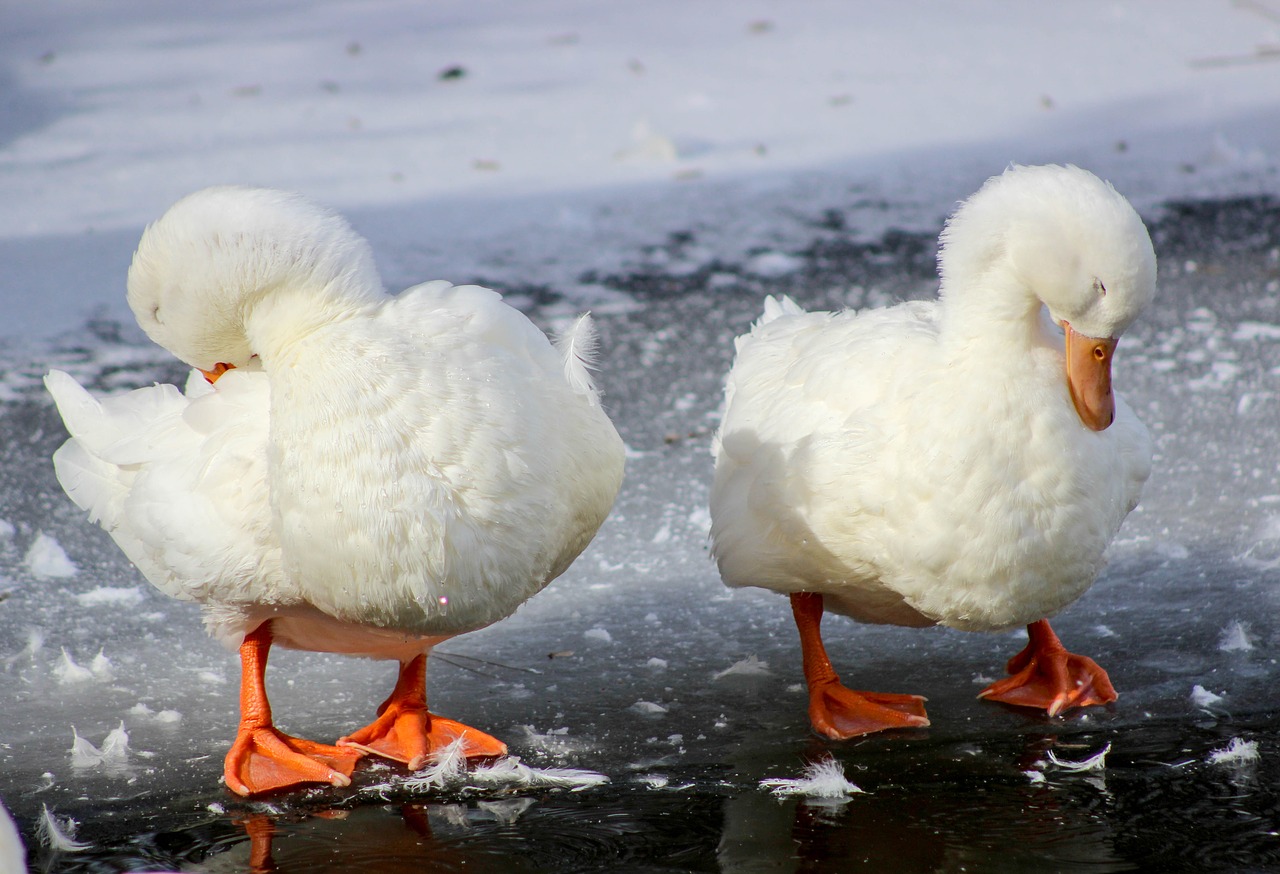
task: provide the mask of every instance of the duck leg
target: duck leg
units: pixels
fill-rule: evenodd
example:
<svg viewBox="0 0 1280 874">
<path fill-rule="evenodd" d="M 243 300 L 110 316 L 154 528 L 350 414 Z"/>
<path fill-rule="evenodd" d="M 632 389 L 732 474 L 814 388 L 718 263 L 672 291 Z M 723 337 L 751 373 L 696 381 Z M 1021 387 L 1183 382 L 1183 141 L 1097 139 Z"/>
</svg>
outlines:
<svg viewBox="0 0 1280 874">
<path fill-rule="evenodd" d="M 979 697 L 1019 706 L 1045 709 L 1051 717 L 1071 708 L 1105 704 L 1116 700 L 1118 696 L 1105 671 L 1090 658 L 1067 652 L 1046 619 L 1028 625 L 1028 645 L 1008 662 L 1007 671 L 1011 676 L 992 684 L 979 693 Z"/>
<path fill-rule="evenodd" d="M 230 790 L 244 797 L 307 782 L 319 782 L 344 787 L 350 785 L 350 775 L 361 754 L 357 751 L 292 737 L 275 728 L 265 688 L 265 669 L 272 638 L 269 622 L 265 622 L 245 637 L 240 649 L 242 672 L 240 701 L 241 719 L 237 736 L 225 759 L 224 780 Z"/>
<path fill-rule="evenodd" d="M 794 616 L 800 637 L 804 671 L 810 694 L 809 715 L 814 729 L 825 736 L 839 740 L 889 729 L 923 727 L 930 725 L 925 713 L 923 697 L 914 695 L 853 691 L 842 685 L 830 662 L 821 638 L 820 624 L 823 613 L 823 600 L 821 594 L 802 592 L 790 596 Z"/>
<path fill-rule="evenodd" d="M 390 696 L 378 709 L 378 718 L 367 726 L 338 740 L 339 745 L 399 761 L 415 771 L 426 765 L 432 754 L 448 746 L 461 736 L 464 740 L 463 753 L 468 758 L 506 755 L 507 746 L 492 736 L 458 722 L 432 714 L 427 710 L 425 685 L 426 677 L 426 654 L 421 654 L 402 664 L 396 685 Z"/>
</svg>

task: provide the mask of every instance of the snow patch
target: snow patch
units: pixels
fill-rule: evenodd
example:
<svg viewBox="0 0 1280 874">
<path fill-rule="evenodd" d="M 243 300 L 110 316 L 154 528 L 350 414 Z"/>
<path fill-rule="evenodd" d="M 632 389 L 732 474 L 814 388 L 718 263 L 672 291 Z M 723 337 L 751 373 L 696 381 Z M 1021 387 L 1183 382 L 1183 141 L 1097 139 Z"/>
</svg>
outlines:
<svg viewBox="0 0 1280 874">
<path fill-rule="evenodd" d="M 61 546 L 53 537 L 41 532 L 28 549 L 24 561 L 31 574 L 38 579 L 68 578 L 75 576 L 78 570 Z"/>
<path fill-rule="evenodd" d="M 613 643 L 613 637 L 607 629 L 598 626 L 584 632 L 583 636 L 588 639 L 605 643 Z"/>
<path fill-rule="evenodd" d="M 804 265 L 804 259 L 781 252 L 771 251 L 758 254 L 747 260 L 745 267 L 747 271 L 756 275 L 768 278 L 776 278 L 799 271 Z"/>
<path fill-rule="evenodd" d="M 800 778 L 773 778 L 760 781 L 760 786 L 780 798 L 795 796 L 823 799 L 844 799 L 864 791 L 846 779 L 842 765 L 833 758 L 828 757 L 805 765 Z"/>
<path fill-rule="evenodd" d="M 140 586 L 115 587 L 111 586 L 102 586 L 90 591 L 76 595 L 76 599 L 82 606 L 93 607 L 106 605 L 123 606 L 134 606 L 141 603 L 145 597 Z"/>
<path fill-rule="evenodd" d="M 1243 321 L 1236 328 L 1232 335 L 1232 340 L 1237 341 L 1272 340 L 1280 340 L 1280 325 L 1249 321 Z"/>
</svg>

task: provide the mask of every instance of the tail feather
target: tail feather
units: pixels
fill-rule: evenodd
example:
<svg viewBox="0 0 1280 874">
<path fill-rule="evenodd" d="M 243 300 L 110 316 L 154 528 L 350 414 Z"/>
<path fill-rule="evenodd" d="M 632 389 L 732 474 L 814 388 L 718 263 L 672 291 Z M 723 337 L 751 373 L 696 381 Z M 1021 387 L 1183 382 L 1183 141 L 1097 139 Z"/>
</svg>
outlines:
<svg viewBox="0 0 1280 874">
<path fill-rule="evenodd" d="M 560 335 L 555 345 L 562 357 L 565 379 L 575 392 L 588 398 L 592 404 L 598 404 L 600 394 L 594 384 L 590 371 L 595 369 L 598 352 L 598 336 L 590 313 L 583 313 L 570 328 Z"/>
<path fill-rule="evenodd" d="M 763 312 L 756 325 L 763 325 L 785 315 L 803 315 L 806 311 L 796 303 L 793 299 L 786 295 L 776 298 L 772 294 L 765 297 Z"/>
</svg>

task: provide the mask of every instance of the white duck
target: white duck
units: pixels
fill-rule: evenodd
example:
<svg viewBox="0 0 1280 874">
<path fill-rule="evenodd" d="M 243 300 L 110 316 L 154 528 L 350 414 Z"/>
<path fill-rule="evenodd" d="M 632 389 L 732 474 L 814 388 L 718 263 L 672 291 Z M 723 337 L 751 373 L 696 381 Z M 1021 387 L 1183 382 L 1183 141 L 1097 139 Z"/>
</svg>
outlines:
<svg viewBox="0 0 1280 874">
<path fill-rule="evenodd" d="M 150 338 L 195 368 L 185 396 L 172 386 L 155 386 L 98 402 L 64 372 L 45 379 L 72 436 L 53 458 L 67 494 L 108 532 L 153 585 L 173 597 L 201 602 L 210 633 L 241 652 L 241 723 L 225 764 L 226 785 L 244 796 L 311 780 L 343 786 L 362 753 L 376 753 L 420 767 L 432 751 L 464 734 L 468 756 L 502 755 L 506 746 L 482 732 L 429 713 L 425 693 L 426 656 L 436 643 L 504 618 L 570 566 L 611 510 L 623 474 L 624 450 L 587 373 L 596 338 L 589 317 L 583 316 L 555 349 L 531 322 L 488 289 L 432 282 L 386 297 L 367 244 L 342 218 L 290 193 L 221 186 L 188 195 L 145 231 L 128 274 L 128 302 Z M 331 745 L 293 738 L 275 729 L 262 678 L 271 643 L 293 648 L 400 660 L 399 681 L 374 722 Z"/>
<path fill-rule="evenodd" d="M 824 608 L 864 622 L 996 631 L 1027 624 L 1030 643 L 1007 667 L 1011 676 L 984 689 L 981 697 L 1058 713 L 1068 708 L 1110 702 L 1117 697 L 1105 672 L 1091 660 L 1065 651 L 1046 620 L 1086 592 L 1104 564 L 1103 553 L 1137 499 L 1151 468 L 1152 445 L 1147 431 L 1128 406 L 1111 392 L 1111 359 L 1118 338 L 1155 294 L 1156 264 L 1149 237 L 1137 213 L 1111 186 L 1075 166 L 1014 167 L 989 181 L 955 212 L 942 235 L 940 299 L 857 313 L 806 313 L 789 300 L 766 300 L 763 318 L 737 342 L 737 357 L 727 380 L 724 419 L 714 447 L 716 466 L 711 498 L 713 551 L 729 586 L 759 586 L 789 594 L 800 636 L 813 727 L 833 739 L 928 723 L 920 696 L 854 692 L 840 684 L 822 645 L 819 625 Z"/>
</svg>

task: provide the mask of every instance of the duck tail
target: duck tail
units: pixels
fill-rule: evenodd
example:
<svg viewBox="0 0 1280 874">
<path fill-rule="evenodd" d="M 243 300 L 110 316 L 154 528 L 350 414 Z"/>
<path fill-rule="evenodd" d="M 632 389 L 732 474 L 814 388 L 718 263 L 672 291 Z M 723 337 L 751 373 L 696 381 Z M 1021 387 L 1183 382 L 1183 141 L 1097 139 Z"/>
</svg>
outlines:
<svg viewBox="0 0 1280 874">
<path fill-rule="evenodd" d="M 599 393 L 595 385 L 590 371 L 595 369 L 598 352 L 598 337 L 594 323 L 589 313 L 585 313 L 574 322 L 572 326 L 560 335 L 555 344 L 562 357 L 565 378 L 574 392 L 587 398 L 594 405 L 599 403 Z"/>
<path fill-rule="evenodd" d="M 786 295 L 782 295 L 778 298 L 770 295 L 765 297 L 763 313 L 756 323 L 757 327 L 768 323 L 780 317 L 788 315 L 800 315 L 806 312 L 793 299 Z"/>
</svg>

